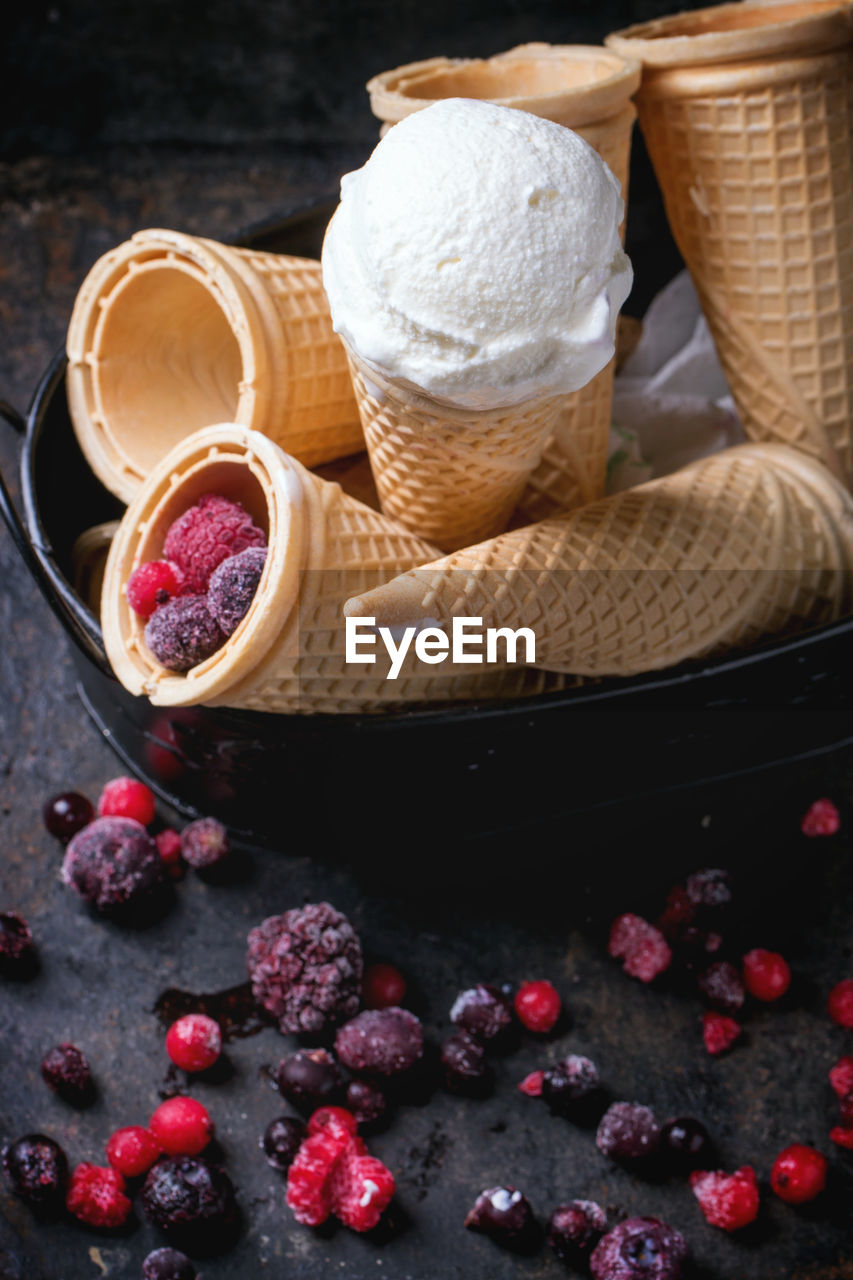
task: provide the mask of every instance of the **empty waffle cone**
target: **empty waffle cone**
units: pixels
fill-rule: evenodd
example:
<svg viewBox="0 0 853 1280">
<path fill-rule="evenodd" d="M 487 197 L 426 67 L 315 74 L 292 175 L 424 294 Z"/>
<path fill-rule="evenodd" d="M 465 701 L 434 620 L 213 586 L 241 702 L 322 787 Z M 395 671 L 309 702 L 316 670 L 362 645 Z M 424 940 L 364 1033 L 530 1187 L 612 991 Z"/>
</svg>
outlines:
<svg viewBox="0 0 853 1280">
<path fill-rule="evenodd" d="M 631 675 L 751 643 L 762 635 L 827 622 L 850 610 L 853 579 L 853 499 L 821 465 L 780 445 L 728 449 L 670 475 L 566 514 L 506 534 L 412 571 L 346 604 L 347 616 L 374 618 L 377 625 L 418 625 L 431 618 L 446 626 L 455 616 L 482 617 L 484 627 L 533 630 L 538 667 L 584 675 Z"/>
<path fill-rule="evenodd" d="M 263 432 L 309 466 L 364 448 L 343 347 L 334 333 L 318 261 L 238 249 L 170 230 L 141 231 L 96 262 L 77 294 L 67 337 L 69 410 L 80 447 L 100 481 L 127 503 L 151 469 L 178 441 L 199 428 L 228 419 Z"/>
<path fill-rule="evenodd" d="M 611 48 L 642 59 L 645 73 L 637 101 L 640 123 L 662 192 L 674 237 L 694 280 L 747 434 L 755 440 L 776 440 L 802 449 L 853 486 L 853 153 L 853 6 L 838 0 L 771 3 L 748 1 L 658 19 L 607 37 Z"/>
<path fill-rule="evenodd" d="M 115 674 L 126 689 L 158 705 L 185 706 L 200 703 L 272 712 L 365 711 L 385 708 L 392 703 L 422 702 L 539 691 L 552 686 L 537 672 L 453 671 L 408 661 L 398 677 L 390 681 L 382 650 L 374 664 L 345 662 L 343 600 L 437 554 L 435 548 L 307 470 L 266 437 L 233 423 L 200 430 L 180 444 L 154 469 L 128 508 L 112 544 L 105 575 L 101 613 L 106 652 Z M 210 491 L 240 502 L 268 536 L 267 561 L 251 607 L 235 632 L 213 656 L 184 674 L 162 668 L 146 647 L 143 624 L 127 603 L 125 586 L 135 567 L 161 555 L 166 532 L 175 518 Z"/>
<path fill-rule="evenodd" d="M 591 144 L 619 180 L 627 204 L 631 135 L 636 112 L 630 98 L 640 83 L 640 63 L 597 46 L 529 43 L 487 59 L 454 59 L 439 57 L 403 66 L 371 78 L 367 86 L 373 111 L 384 123 L 383 131 L 399 120 L 443 97 L 477 98 L 524 110 L 571 128 Z M 581 389 L 564 398 L 561 413 L 520 498 L 519 514 L 530 521 L 591 501 L 604 494 L 608 453 L 614 371 L 612 362 Z"/>
</svg>

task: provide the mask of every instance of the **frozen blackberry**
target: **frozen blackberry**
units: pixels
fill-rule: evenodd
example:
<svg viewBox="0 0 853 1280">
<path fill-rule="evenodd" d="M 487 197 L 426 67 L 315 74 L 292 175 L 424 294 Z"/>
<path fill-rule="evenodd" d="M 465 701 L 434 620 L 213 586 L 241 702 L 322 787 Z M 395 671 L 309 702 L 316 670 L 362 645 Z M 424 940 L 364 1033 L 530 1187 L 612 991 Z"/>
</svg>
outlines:
<svg viewBox="0 0 853 1280">
<path fill-rule="evenodd" d="M 713 964 L 703 971 L 697 980 L 699 991 L 709 1005 L 729 1015 L 736 1015 L 743 1006 L 746 993 L 739 971 L 732 963 L 722 961 Z"/>
<path fill-rule="evenodd" d="M 263 573 L 266 560 L 266 547 L 252 546 L 221 562 L 210 577 L 207 594 L 207 605 L 210 613 L 226 637 L 233 633 L 248 611 Z"/>
<path fill-rule="evenodd" d="M 450 1020 L 473 1037 L 484 1042 L 489 1042 L 506 1035 L 514 1023 L 512 1001 L 495 986 L 480 983 L 460 993 L 450 1010 Z"/>
<path fill-rule="evenodd" d="M 491 1084 L 491 1074 L 483 1044 L 466 1031 L 461 1029 L 444 1040 L 441 1047 L 440 1056 L 445 1086 L 451 1092 L 473 1096 L 482 1096 L 489 1091 Z"/>
<path fill-rule="evenodd" d="M 156 1162 L 146 1177 L 141 1194 L 143 1209 L 148 1219 L 167 1234 L 178 1246 L 194 1253 L 218 1252 L 232 1243 L 238 1221 L 238 1212 L 233 1185 L 224 1170 L 196 1157 L 184 1156 L 165 1156 Z"/>
<path fill-rule="evenodd" d="M 588 1057 L 572 1054 L 544 1073 L 542 1080 L 541 1096 L 553 1113 L 565 1116 L 570 1116 L 586 1110 L 600 1091 L 600 1081 L 597 1067 Z"/>
<path fill-rule="evenodd" d="M 660 1142 L 660 1128 L 652 1110 L 640 1104 L 628 1102 L 616 1102 L 609 1107 L 602 1118 L 596 1136 L 596 1145 L 603 1154 L 616 1161 L 633 1163 L 647 1159 L 657 1152 Z"/>
<path fill-rule="evenodd" d="M 196 1280 L 197 1272 L 191 1260 L 184 1254 L 169 1247 L 164 1247 L 151 1252 L 145 1259 L 142 1266 L 142 1280 Z"/>
<path fill-rule="evenodd" d="M 281 1172 L 286 1172 L 293 1160 L 306 1134 L 306 1127 L 301 1121 L 293 1117 L 281 1116 L 273 1120 L 267 1127 L 261 1140 L 261 1146 L 270 1165 Z"/>
<path fill-rule="evenodd" d="M 29 977 L 37 967 L 36 954 L 30 927 L 26 920 L 16 912 L 0 912 L 0 974 L 9 977 Z"/>
<path fill-rule="evenodd" d="M 301 1050 L 282 1059 L 277 1070 L 277 1084 L 282 1095 L 295 1105 L 309 1111 L 334 1102 L 341 1096 L 343 1085 L 340 1069 L 333 1055 L 323 1048 L 309 1050 Z"/>
<path fill-rule="evenodd" d="M 661 1131 L 661 1146 L 663 1153 L 671 1163 L 678 1167 L 689 1168 L 706 1162 L 711 1146 L 709 1134 L 703 1125 L 693 1117 L 682 1117 L 666 1122 Z"/>
<path fill-rule="evenodd" d="M 585 1270 L 591 1253 L 606 1229 L 606 1213 L 597 1203 L 585 1200 L 574 1200 L 557 1207 L 550 1218 L 547 1235 L 548 1242 L 558 1259 L 578 1270 Z"/>
<path fill-rule="evenodd" d="M 632 1218 L 625 1221 L 606 1234 L 594 1250 L 590 1260 L 590 1269 L 593 1280 L 681 1280 L 687 1255 L 686 1242 L 680 1233 L 668 1224 L 653 1218 Z"/>
<path fill-rule="evenodd" d="M 339 1060 L 352 1071 L 385 1076 L 396 1075 L 413 1067 L 423 1055 L 423 1032 L 419 1019 L 406 1009 L 392 1007 L 385 1009 L 364 1011 L 339 1029 L 336 1036 L 335 1047 Z"/>
<path fill-rule="evenodd" d="M 538 1241 L 539 1231 L 530 1203 L 520 1191 L 512 1186 L 490 1188 L 480 1194 L 465 1219 L 464 1224 L 467 1229 L 486 1235 L 501 1246 L 516 1251 L 525 1252 L 533 1248 Z"/>
<path fill-rule="evenodd" d="M 61 1043 L 47 1053 L 41 1063 L 41 1074 L 48 1087 L 69 1104 L 77 1106 L 87 1106 L 94 1098 L 94 1088 L 89 1063 L 82 1051 L 71 1043 Z"/>
<path fill-rule="evenodd" d="M 155 842 L 139 822 L 128 818 L 98 818 L 75 835 L 67 847 L 62 866 L 62 880 L 99 912 L 106 914 L 124 913 L 141 904 L 163 883 L 162 862 Z"/>
<path fill-rule="evenodd" d="M 363 963 L 359 939 L 346 917 L 328 903 L 321 902 L 269 918 L 250 932 L 248 940 L 248 968 L 254 997 L 276 1018 L 282 1033 L 318 1032 L 326 1026 L 353 1016 L 358 1010 Z"/>
<path fill-rule="evenodd" d="M 375 1124 L 385 1115 L 387 1108 L 387 1099 L 381 1088 L 373 1081 L 353 1079 L 346 1086 L 345 1106 L 354 1116 L 360 1129 Z"/>
<path fill-rule="evenodd" d="M 198 871 L 206 871 L 222 863 L 230 855 L 231 847 L 226 828 L 219 820 L 213 817 L 203 817 L 188 824 L 181 833 L 181 855 L 188 865 Z"/>
<path fill-rule="evenodd" d="M 225 638 L 208 609 L 205 595 L 188 595 L 169 601 L 154 612 L 145 627 L 145 642 L 156 660 L 167 669 L 180 672 L 189 670 L 207 659 L 221 647 Z"/>
<path fill-rule="evenodd" d="M 5 1147 L 2 1154 L 2 1166 L 13 1192 L 33 1209 L 44 1212 L 58 1210 L 64 1206 L 69 1169 L 66 1156 L 59 1143 L 45 1135 L 36 1133 L 23 1136 Z"/>
</svg>

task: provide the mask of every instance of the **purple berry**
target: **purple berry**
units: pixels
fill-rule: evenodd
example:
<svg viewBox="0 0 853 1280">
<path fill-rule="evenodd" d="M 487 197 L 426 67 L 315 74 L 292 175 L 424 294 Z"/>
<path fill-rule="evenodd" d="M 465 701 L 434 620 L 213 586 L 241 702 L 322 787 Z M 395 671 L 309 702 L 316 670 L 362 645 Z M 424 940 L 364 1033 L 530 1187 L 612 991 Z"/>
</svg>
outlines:
<svg viewBox="0 0 853 1280">
<path fill-rule="evenodd" d="M 179 672 L 189 670 L 207 659 L 224 644 L 224 636 L 208 609 L 205 595 L 188 595 L 176 598 L 157 608 L 145 626 L 145 642 L 156 660 L 167 669 Z"/>
<path fill-rule="evenodd" d="M 248 967 L 254 997 L 276 1018 L 282 1033 L 318 1032 L 326 1026 L 352 1016 L 358 1010 L 363 963 L 359 939 L 348 920 L 328 903 L 321 902 L 269 918 L 250 932 L 248 940 Z"/>
<path fill-rule="evenodd" d="M 340 1028 L 336 1035 L 335 1048 L 340 1061 L 350 1070 L 389 1077 L 408 1070 L 423 1056 L 423 1033 L 420 1021 L 414 1014 L 401 1008 L 392 1007 L 385 1009 L 364 1011 Z"/>
<path fill-rule="evenodd" d="M 700 974 L 697 980 L 699 991 L 709 1005 L 729 1015 L 736 1015 L 743 1006 L 745 999 L 745 989 L 738 970 L 732 963 L 721 961 L 711 965 Z"/>
<path fill-rule="evenodd" d="M 306 1134 L 306 1127 L 301 1121 L 292 1117 L 282 1116 L 272 1120 L 267 1127 L 261 1140 L 261 1146 L 270 1165 L 281 1172 L 286 1172 L 293 1160 Z"/>
<path fill-rule="evenodd" d="M 138 904 L 161 885 L 163 877 L 162 862 L 155 842 L 141 824 L 133 819 L 106 817 L 97 819 L 75 835 L 67 847 L 62 866 L 62 880 L 97 910 L 105 914 L 122 912 Z"/>
<path fill-rule="evenodd" d="M 549 1222 L 547 1237 L 549 1244 L 560 1261 L 568 1264 L 579 1270 L 584 1269 L 591 1253 L 606 1229 L 606 1214 L 597 1203 L 585 1200 L 574 1200 L 556 1207 Z"/>
<path fill-rule="evenodd" d="M 22 977 L 31 975 L 36 967 L 36 953 L 30 928 L 26 920 L 16 912 L 0 912 L 0 974 L 11 977 Z"/>
<path fill-rule="evenodd" d="M 652 1110 L 640 1104 L 628 1102 L 616 1102 L 607 1109 L 599 1125 L 595 1141 L 601 1153 L 613 1160 L 631 1162 L 643 1160 L 655 1154 L 660 1144 L 660 1128 Z"/>
<path fill-rule="evenodd" d="M 295 1105 L 310 1111 L 320 1106 L 332 1104 L 340 1097 L 343 1086 L 342 1076 L 338 1065 L 331 1053 L 323 1048 L 309 1050 L 301 1050 L 282 1059 L 277 1070 L 277 1084 L 282 1095 Z"/>
<path fill-rule="evenodd" d="M 355 1117 L 360 1129 L 378 1122 L 384 1116 L 387 1109 L 387 1100 L 385 1094 L 376 1083 L 366 1080 L 353 1079 L 346 1086 L 345 1106 Z"/>
<path fill-rule="evenodd" d="M 580 1104 L 586 1104 L 592 1096 L 598 1092 L 600 1083 L 597 1067 L 589 1058 L 573 1054 L 558 1063 L 543 1075 L 541 1096 L 553 1113 L 568 1116 L 580 1109 Z"/>
<path fill-rule="evenodd" d="M 94 820 L 95 812 L 90 801 L 84 795 L 74 792 L 68 792 L 55 796 L 43 806 L 43 820 L 46 828 L 51 835 L 66 843 L 80 830 Z"/>
<path fill-rule="evenodd" d="M 491 1041 L 504 1034 L 512 1027 L 514 1019 L 511 1000 L 493 985 L 479 984 L 460 993 L 450 1011 L 451 1021 L 476 1039 L 486 1042 Z"/>
<path fill-rule="evenodd" d="M 699 1121 L 691 1117 L 683 1117 L 666 1122 L 661 1131 L 661 1148 L 670 1161 L 677 1166 L 688 1168 L 694 1166 L 708 1168 L 706 1160 L 711 1144 L 708 1132 Z"/>
<path fill-rule="evenodd" d="M 592 1280 L 681 1280 L 687 1255 L 687 1246 L 681 1234 L 668 1224 L 653 1218 L 633 1218 L 625 1221 L 606 1234 L 593 1252 L 590 1261 Z"/>
<path fill-rule="evenodd" d="M 229 855 L 231 847 L 226 829 L 220 821 L 213 817 L 203 817 L 188 824 L 181 833 L 181 855 L 187 864 L 196 870 L 207 870 L 223 862 Z"/>
<path fill-rule="evenodd" d="M 142 1206 L 148 1219 L 172 1238 L 175 1243 L 193 1253 L 216 1253 L 233 1242 L 233 1235 L 238 1223 L 238 1213 L 233 1185 L 224 1170 L 196 1157 L 180 1156 L 164 1156 L 157 1161 L 147 1175 L 141 1193 Z"/>
<path fill-rule="evenodd" d="M 191 1260 L 184 1254 L 169 1247 L 164 1247 L 149 1253 L 143 1262 L 142 1269 L 142 1280 L 196 1280 L 197 1272 Z"/>
<path fill-rule="evenodd" d="M 76 1106 L 84 1106 L 93 1100 L 94 1088 L 89 1063 L 80 1049 L 69 1043 L 61 1043 L 47 1053 L 41 1063 L 41 1074 L 48 1087 L 65 1101 Z"/>
<path fill-rule="evenodd" d="M 483 1096 L 488 1090 L 491 1084 L 491 1076 L 483 1044 L 465 1030 L 459 1030 L 444 1040 L 441 1047 L 440 1057 L 446 1088 L 451 1092 L 476 1096 Z"/>
<path fill-rule="evenodd" d="M 531 1205 L 524 1195 L 513 1186 L 489 1188 L 481 1193 L 465 1219 L 464 1225 L 467 1229 L 486 1235 L 496 1243 L 512 1250 L 525 1251 L 533 1246 L 538 1236 L 538 1229 Z"/>
<path fill-rule="evenodd" d="M 13 1192 L 34 1209 L 45 1211 L 64 1207 L 68 1170 L 67 1158 L 61 1146 L 48 1136 L 36 1133 L 21 1137 L 7 1146 L 2 1152 L 2 1165 Z"/>
<path fill-rule="evenodd" d="M 685 887 L 688 898 L 694 906 L 713 910 L 728 906 L 732 900 L 731 878 L 729 872 L 723 869 L 703 869 L 693 874 L 687 879 Z"/>
<path fill-rule="evenodd" d="M 240 553 L 221 562 L 210 577 L 207 595 L 207 605 L 210 613 L 225 636 L 231 636 L 248 611 L 263 573 L 266 560 L 266 549 L 261 547 L 248 547 Z"/>
</svg>

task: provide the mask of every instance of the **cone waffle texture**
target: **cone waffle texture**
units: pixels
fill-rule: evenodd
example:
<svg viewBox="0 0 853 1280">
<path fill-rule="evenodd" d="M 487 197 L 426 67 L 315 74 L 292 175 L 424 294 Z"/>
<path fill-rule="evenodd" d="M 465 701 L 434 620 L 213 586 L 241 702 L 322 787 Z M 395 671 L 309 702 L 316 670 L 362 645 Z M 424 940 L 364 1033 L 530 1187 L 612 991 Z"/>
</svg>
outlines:
<svg viewBox="0 0 853 1280">
<path fill-rule="evenodd" d="M 492 411 L 468 411 L 447 407 L 421 393 L 393 384 L 367 366 L 348 348 L 352 376 L 374 477 L 383 511 L 446 551 L 486 538 L 505 528 L 556 419 L 563 397 L 543 399 Z"/>
<path fill-rule="evenodd" d="M 238 249 L 172 231 L 142 231 L 97 261 L 78 292 L 68 334 L 68 401 L 75 432 L 87 460 L 102 482 L 123 500 L 128 502 L 146 474 L 185 435 L 227 417 L 265 433 L 310 466 L 364 447 L 343 347 L 333 329 L 318 261 Z"/>
<path fill-rule="evenodd" d="M 751 643 L 763 635 L 828 622 L 850 610 L 853 561 L 853 499 L 822 466 L 781 446 L 755 445 L 724 451 L 678 472 L 564 515 L 505 534 L 407 574 L 346 606 L 351 616 L 374 616 L 379 624 L 402 625 L 433 617 L 443 624 L 456 615 L 483 617 L 484 626 L 533 629 L 536 639 L 536 663 L 545 668 L 587 675 L 631 675 Z"/>
</svg>

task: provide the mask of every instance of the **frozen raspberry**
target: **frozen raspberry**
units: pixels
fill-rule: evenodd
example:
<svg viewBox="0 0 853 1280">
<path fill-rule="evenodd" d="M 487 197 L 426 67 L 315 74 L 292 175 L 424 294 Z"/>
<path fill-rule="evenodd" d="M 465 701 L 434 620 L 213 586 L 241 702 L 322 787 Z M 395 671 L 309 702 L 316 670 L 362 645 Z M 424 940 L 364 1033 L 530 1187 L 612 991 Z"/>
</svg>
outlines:
<svg viewBox="0 0 853 1280">
<path fill-rule="evenodd" d="M 99 912 L 106 914 L 122 914 L 143 903 L 161 885 L 163 876 L 162 863 L 155 843 L 141 823 L 129 818 L 103 817 L 94 821 L 75 835 L 67 847 L 62 866 L 62 880 Z"/>
<path fill-rule="evenodd" d="M 616 1102 L 609 1107 L 602 1118 L 596 1134 L 596 1145 L 605 1156 L 620 1162 L 637 1162 L 653 1156 L 659 1148 L 661 1135 L 660 1127 L 652 1110 L 644 1105 L 628 1102 Z"/>
<path fill-rule="evenodd" d="M 98 1167 L 84 1161 L 76 1167 L 71 1174 L 66 1195 L 66 1207 L 76 1218 L 90 1226 L 100 1228 L 117 1228 L 125 1223 L 131 1211 L 131 1202 L 125 1194 L 125 1183 L 121 1173 L 110 1167 Z"/>
<path fill-rule="evenodd" d="M 793 1144 L 781 1152 L 774 1162 L 769 1181 L 773 1190 L 781 1199 L 790 1204 L 801 1204 L 813 1200 L 826 1187 L 827 1161 L 823 1155 L 811 1147 L 801 1144 Z"/>
<path fill-rule="evenodd" d="M 407 989 L 406 981 L 400 971 L 390 964 L 375 963 L 365 968 L 362 984 L 362 1000 L 366 1009 L 381 1009 L 401 1005 Z"/>
<path fill-rule="evenodd" d="M 155 800 L 152 792 L 144 783 L 132 778 L 124 776 L 112 780 L 105 785 L 98 800 L 98 817 L 130 818 L 145 826 L 149 825 L 155 817 Z"/>
<path fill-rule="evenodd" d="M 230 855 L 231 847 L 226 829 L 220 821 L 213 817 L 203 817 L 188 824 L 181 833 L 181 853 L 187 864 L 195 870 L 205 871 L 222 863 Z"/>
<path fill-rule="evenodd" d="M 594 1250 L 590 1260 L 590 1269 L 593 1280 L 681 1280 L 687 1256 L 686 1242 L 680 1233 L 668 1224 L 653 1218 L 629 1218 L 606 1234 Z"/>
<path fill-rule="evenodd" d="M 510 999 L 494 986 L 479 983 L 459 994 L 450 1010 L 451 1021 L 478 1040 L 485 1042 L 493 1041 L 506 1034 L 513 1024 L 513 1007 Z"/>
<path fill-rule="evenodd" d="M 548 1242 L 558 1259 L 578 1270 L 584 1270 L 591 1254 L 606 1229 L 606 1214 L 597 1203 L 586 1200 L 574 1200 L 557 1207 L 551 1215 L 547 1233 Z"/>
<path fill-rule="evenodd" d="M 353 1016 L 358 1009 L 362 969 L 362 958 L 360 942 L 349 921 L 328 903 L 321 902 L 269 918 L 250 932 L 248 940 L 248 967 L 254 997 L 276 1018 L 282 1033 L 316 1032 L 333 1023 Z"/>
<path fill-rule="evenodd" d="M 801 832 L 808 837 L 835 835 L 840 828 L 840 817 L 838 809 L 830 799 L 826 798 L 815 800 L 804 816 L 801 823 Z"/>
<path fill-rule="evenodd" d="M 853 1127 L 848 1127 L 839 1125 L 832 1128 L 829 1135 L 831 1141 L 840 1147 L 847 1150 L 853 1150 Z"/>
<path fill-rule="evenodd" d="M 167 1099 L 152 1113 L 148 1129 L 164 1153 L 175 1156 L 196 1156 L 209 1144 L 214 1132 L 214 1125 L 206 1108 L 198 1101 L 189 1097 L 179 1095 Z"/>
<path fill-rule="evenodd" d="M 309 1136 L 327 1130 L 339 1137 L 347 1135 L 355 1136 L 358 1128 L 356 1117 L 346 1108 L 334 1105 L 320 1106 L 310 1115 L 307 1125 L 307 1132 Z"/>
<path fill-rule="evenodd" d="M 731 1175 L 721 1171 L 696 1171 L 690 1175 L 690 1185 L 708 1222 L 727 1231 L 738 1230 L 754 1221 L 758 1214 L 759 1206 L 759 1193 L 754 1172 L 750 1166 L 744 1166 Z"/>
<path fill-rule="evenodd" d="M 772 1002 L 782 997 L 789 988 L 791 980 L 791 970 L 781 954 L 758 948 L 750 951 L 743 957 L 743 978 L 746 989 L 754 998 L 767 1002 Z"/>
<path fill-rule="evenodd" d="M 184 1254 L 169 1247 L 164 1247 L 149 1253 L 142 1264 L 142 1280 L 196 1280 L 197 1276 L 196 1270 L 190 1259 Z"/>
<path fill-rule="evenodd" d="M 664 1153 L 673 1165 L 680 1168 L 688 1168 L 702 1162 L 706 1159 L 710 1149 L 710 1137 L 704 1126 L 693 1117 L 682 1117 L 667 1122 L 663 1127 L 661 1133 L 661 1146 Z"/>
<path fill-rule="evenodd" d="M 365 1127 L 375 1124 L 385 1115 L 387 1108 L 387 1100 L 385 1094 L 377 1084 L 371 1081 L 353 1079 L 347 1084 L 345 1097 L 347 1107 L 355 1117 L 359 1127 Z"/>
<path fill-rule="evenodd" d="M 853 1029 L 853 979 L 844 979 L 833 988 L 828 998 L 828 1011 L 831 1018 L 835 1023 L 847 1029 Z"/>
<path fill-rule="evenodd" d="M 167 669 L 180 672 L 189 670 L 213 655 L 224 644 L 224 636 L 207 608 L 206 597 L 199 595 L 187 595 L 176 599 L 156 610 L 146 625 L 144 634 L 146 644 L 156 660 Z"/>
<path fill-rule="evenodd" d="M 282 1059 L 277 1070 L 277 1083 L 281 1094 L 298 1107 L 312 1110 L 318 1106 L 333 1101 L 341 1096 L 343 1085 L 340 1069 L 333 1055 L 323 1048 L 310 1050 L 300 1050 Z"/>
<path fill-rule="evenodd" d="M 517 1086 L 519 1091 L 530 1097 L 541 1097 L 542 1093 L 545 1073 L 544 1070 L 538 1070 L 528 1074 Z"/>
<path fill-rule="evenodd" d="M 186 1015 L 172 1024 L 167 1033 L 165 1043 L 167 1053 L 171 1061 L 182 1070 L 192 1073 L 207 1070 L 218 1060 L 222 1049 L 222 1036 L 219 1024 L 207 1015 L 195 1013 Z"/>
<path fill-rule="evenodd" d="M 846 1056 L 841 1058 L 829 1072 L 829 1080 L 834 1091 L 839 1098 L 843 1099 L 853 1091 L 853 1056 Z"/>
<path fill-rule="evenodd" d="M 163 552 L 165 558 L 175 563 L 185 576 L 185 588 L 188 592 L 199 593 L 206 591 L 213 571 L 225 560 L 238 554 L 249 547 L 266 547 L 266 535 L 254 525 L 248 513 L 240 504 L 215 494 L 206 494 L 173 523 L 166 536 Z"/>
<path fill-rule="evenodd" d="M 266 559 L 266 547 L 252 546 L 221 562 L 210 577 L 207 593 L 208 609 L 225 636 L 231 636 L 248 612 L 264 570 Z"/>
<path fill-rule="evenodd" d="M 281 1172 L 286 1172 L 295 1157 L 300 1146 L 306 1135 L 305 1125 L 298 1119 L 287 1116 L 280 1116 L 269 1123 L 261 1140 L 261 1146 L 270 1165 Z"/>
<path fill-rule="evenodd" d="M 569 1117 L 576 1113 L 600 1090 L 599 1070 L 589 1058 L 572 1054 L 544 1073 L 541 1095 L 552 1113 Z"/>
<path fill-rule="evenodd" d="M 41 1061 L 41 1074 L 48 1087 L 65 1101 L 76 1106 L 87 1106 L 94 1098 L 94 1087 L 89 1063 L 82 1051 L 71 1043 L 61 1043 L 49 1051 Z"/>
<path fill-rule="evenodd" d="M 730 1048 L 742 1033 L 742 1028 L 735 1020 L 725 1015 L 712 1011 L 707 1011 L 703 1016 L 703 1039 L 708 1053 L 714 1056 L 721 1054 Z"/>
<path fill-rule="evenodd" d="M 685 887 L 688 897 L 697 909 L 706 909 L 715 910 L 728 906 L 732 901 L 731 876 L 727 870 L 715 868 L 713 869 L 703 869 L 693 874 L 687 879 Z"/>
<path fill-rule="evenodd" d="M 95 818 L 95 814 L 92 804 L 85 796 L 75 792 L 67 792 L 54 797 L 43 806 L 43 818 L 44 824 L 49 833 L 64 843 Z"/>
<path fill-rule="evenodd" d="M 126 587 L 126 594 L 129 605 L 139 617 L 147 620 L 159 606 L 166 604 L 169 600 L 180 595 L 184 584 L 184 577 L 177 565 L 165 560 L 144 562 L 129 577 Z"/>
<path fill-rule="evenodd" d="M 106 1153 L 109 1164 L 124 1176 L 130 1178 L 138 1177 L 147 1172 L 162 1152 L 158 1143 L 148 1131 L 140 1126 L 129 1126 L 115 1131 L 108 1140 L 106 1146 Z"/>
<path fill-rule="evenodd" d="M 230 1244 L 238 1223 L 238 1213 L 233 1184 L 225 1171 L 198 1158 L 166 1155 L 160 1158 L 147 1174 L 141 1193 L 142 1205 L 147 1218 L 175 1243 L 191 1252 L 211 1253 Z"/>
<path fill-rule="evenodd" d="M 729 1015 L 738 1013 L 743 1006 L 745 999 L 745 989 L 740 974 L 734 965 L 724 960 L 713 964 L 701 972 L 697 980 L 697 985 L 700 993 L 706 1002 L 713 1007 Z"/>
<path fill-rule="evenodd" d="M 177 831 L 171 828 L 166 828 L 154 837 L 157 848 L 164 866 L 170 870 L 180 864 L 181 857 L 181 836 Z"/>
<path fill-rule="evenodd" d="M 390 1008 L 379 1010 L 366 1010 L 340 1028 L 336 1034 L 335 1049 L 340 1060 L 349 1070 L 384 1076 L 396 1075 L 413 1067 L 423 1054 L 423 1032 L 419 1019 L 409 1011 L 399 1008 Z"/>
<path fill-rule="evenodd" d="M 21 1137 L 4 1148 L 2 1155 L 2 1166 L 13 1192 L 36 1211 L 52 1211 L 64 1205 L 68 1173 L 67 1158 L 61 1146 L 51 1138 L 42 1134 L 35 1133 Z"/>
<path fill-rule="evenodd" d="M 22 916 L 15 912 L 0 912 L 0 974 L 9 977 L 28 977 L 37 969 L 36 954 L 30 926 Z"/>
<path fill-rule="evenodd" d="M 560 1016 L 561 1008 L 560 996 L 552 985 L 545 980 L 523 982 L 514 998 L 514 1009 L 519 1020 L 527 1030 L 537 1033 L 546 1033 L 552 1030 Z"/>
<path fill-rule="evenodd" d="M 332 1174 L 353 1140 L 353 1136 L 342 1128 L 328 1126 L 309 1135 L 302 1143 L 288 1170 L 286 1201 L 298 1222 L 311 1226 L 321 1225 L 330 1215 L 332 1210 L 331 1191 Z"/>
<path fill-rule="evenodd" d="M 669 967 L 672 957 L 671 949 L 660 931 L 641 917 L 627 912 L 616 919 L 611 928 L 608 951 L 612 957 L 624 959 L 623 967 L 626 973 L 648 984 Z"/>
<path fill-rule="evenodd" d="M 483 1044 L 466 1031 L 459 1030 L 443 1041 L 440 1052 L 440 1058 L 445 1086 L 450 1092 L 472 1096 L 483 1096 L 490 1088 L 492 1079 Z"/>
<path fill-rule="evenodd" d="M 525 1251 L 532 1247 L 538 1236 L 538 1229 L 531 1205 L 522 1192 L 511 1186 L 498 1186 L 483 1191 L 477 1198 L 474 1205 L 465 1218 L 464 1225 L 470 1230 L 486 1235 L 496 1243 L 512 1250 Z"/>
<path fill-rule="evenodd" d="M 333 1212 L 347 1227 L 359 1232 L 368 1231 L 377 1225 L 382 1214 L 392 1199 L 395 1189 L 395 1181 L 389 1169 L 377 1158 L 353 1148 L 345 1153 L 334 1169 L 330 1181 L 330 1198 Z"/>
</svg>

